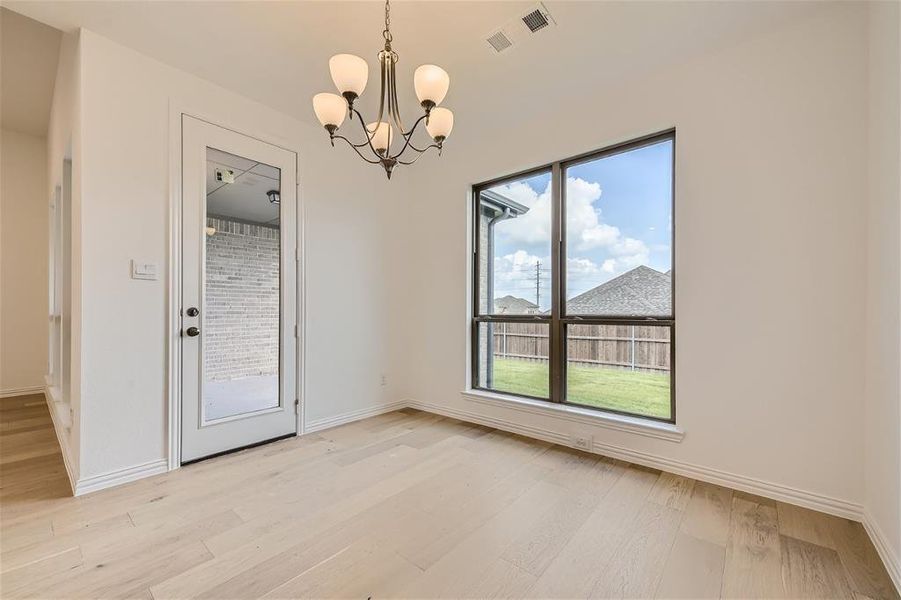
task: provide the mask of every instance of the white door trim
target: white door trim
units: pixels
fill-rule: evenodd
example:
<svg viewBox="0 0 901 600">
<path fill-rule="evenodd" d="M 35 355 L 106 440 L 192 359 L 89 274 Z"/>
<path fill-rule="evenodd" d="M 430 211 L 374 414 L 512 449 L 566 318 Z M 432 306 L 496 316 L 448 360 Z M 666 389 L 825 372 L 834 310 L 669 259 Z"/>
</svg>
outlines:
<svg viewBox="0 0 901 600">
<path fill-rule="evenodd" d="M 167 466 L 170 471 L 181 467 L 181 346 L 180 342 L 181 324 L 180 309 L 182 293 L 182 256 L 181 252 L 182 234 L 182 116 L 188 116 L 236 132 L 294 153 L 297 191 L 296 230 L 297 243 L 296 268 L 297 333 L 296 344 L 296 398 L 298 402 L 296 431 L 298 436 L 304 434 L 306 327 L 305 263 L 305 206 L 299 162 L 300 146 L 295 142 L 261 131 L 251 123 L 242 122 L 236 125 L 239 129 L 224 124 L 235 119 L 226 119 L 171 98 L 169 104 L 169 194 L 167 300 L 167 447 Z"/>
</svg>

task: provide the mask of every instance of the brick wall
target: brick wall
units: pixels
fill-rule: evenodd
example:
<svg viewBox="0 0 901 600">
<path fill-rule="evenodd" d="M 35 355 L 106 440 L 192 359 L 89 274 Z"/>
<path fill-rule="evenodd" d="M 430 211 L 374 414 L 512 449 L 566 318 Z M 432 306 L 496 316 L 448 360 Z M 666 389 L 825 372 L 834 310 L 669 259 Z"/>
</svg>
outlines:
<svg viewBox="0 0 901 600">
<path fill-rule="evenodd" d="M 278 373 L 279 343 L 279 228 L 235 222 L 220 218 L 208 218 L 207 225 L 216 229 L 216 234 L 206 237 L 206 296 L 203 316 L 205 377 L 207 381 Z"/>
</svg>

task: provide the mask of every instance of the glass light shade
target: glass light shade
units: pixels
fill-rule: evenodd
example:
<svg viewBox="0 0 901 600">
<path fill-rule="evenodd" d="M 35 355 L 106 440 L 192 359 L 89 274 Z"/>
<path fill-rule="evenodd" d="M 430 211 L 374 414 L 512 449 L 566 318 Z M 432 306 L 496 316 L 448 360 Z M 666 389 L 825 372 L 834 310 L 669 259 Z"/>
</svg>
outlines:
<svg viewBox="0 0 901 600">
<path fill-rule="evenodd" d="M 387 151 L 393 138 L 393 129 L 389 123 L 385 122 L 373 122 L 368 125 L 367 128 L 370 132 L 374 131 L 371 142 L 373 147 L 378 151 L 382 150 Z"/>
<path fill-rule="evenodd" d="M 355 93 L 358 96 L 362 94 L 366 86 L 368 79 L 368 65 L 363 58 L 349 54 L 339 54 L 332 57 L 329 61 L 329 67 L 332 79 L 341 95 L 347 92 Z"/>
<path fill-rule="evenodd" d="M 414 85 L 415 91 L 420 102 L 430 101 L 437 105 L 441 103 L 446 96 L 449 86 L 449 76 L 445 70 L 435 65 L 427 65 L 420 65 L 414 72 Z"/>
<path fill-rule="evenodd" d="M 344 98 L 336 94 L 328 93 L 318 93 L 313 98 L 313 105 L 314 111 L 318 119 L 323 126 L 331 126 L 339 127 L 343 122 L 347 113 L 347 103 Z"/>
<path fill-rule="evenodd" d="M 441 137 L 446 139 L 450 134 L 453 128 L 454 118 L 453 112 L 446 108 L 439 107 L 432 110 L 427 123 L 426 128 L 430 136 L 434 139 Z"/>
</svg>

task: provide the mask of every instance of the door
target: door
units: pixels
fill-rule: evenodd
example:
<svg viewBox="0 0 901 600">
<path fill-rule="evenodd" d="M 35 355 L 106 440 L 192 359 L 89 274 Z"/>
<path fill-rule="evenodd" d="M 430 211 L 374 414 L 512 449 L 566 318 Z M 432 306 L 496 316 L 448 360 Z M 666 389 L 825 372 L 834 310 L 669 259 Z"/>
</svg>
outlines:
<svg viewBox="0 0 901 600">
<path fill-rule="evenodd" d="M 182 119 L 183 134 L 182 173 L 183 178 L 181 347 L 182 365 L 181 463 L 296 433 L 297 271 L 297 218 L 296 155 L 290 151 L 184 115 Z"/>
</svg>

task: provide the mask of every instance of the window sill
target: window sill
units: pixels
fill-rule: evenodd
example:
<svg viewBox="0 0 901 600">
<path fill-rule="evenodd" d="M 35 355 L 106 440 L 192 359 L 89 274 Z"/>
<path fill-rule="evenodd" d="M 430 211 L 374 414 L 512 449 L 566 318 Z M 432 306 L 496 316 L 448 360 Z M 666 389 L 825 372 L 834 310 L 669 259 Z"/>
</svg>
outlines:
<svg viewBox="0 0 901 600">
<path fill-rule="evenodd" d="M 678 443 L 684 438 L 685 432 L 674 424 L 660 422 L 655 420 L 603 412 L 566 405 L 563 405 L 502 394 L 470 389 L 461 392 L 462 398 L 487 405 L 500 406 L 524 412 L 625 432 Z"/>
</svg>

